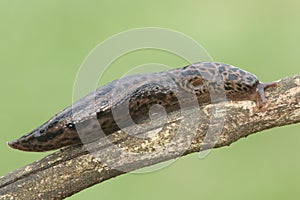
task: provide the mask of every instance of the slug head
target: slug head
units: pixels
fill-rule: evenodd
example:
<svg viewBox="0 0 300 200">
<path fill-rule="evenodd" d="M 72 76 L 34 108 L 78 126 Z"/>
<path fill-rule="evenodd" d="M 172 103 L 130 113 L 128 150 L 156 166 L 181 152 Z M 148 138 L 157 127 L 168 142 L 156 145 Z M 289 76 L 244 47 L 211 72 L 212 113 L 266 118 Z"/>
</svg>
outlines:
<svg viewBox="0 0 300 200">
<path fill-rule="evenodd" d="M 236 94 L 241 93 L 246 93 L 251 91 L 255 89 L 259 82 L 258 78 L 254 75 L 248 72 L 233 66 L 224 64 L 218 67 L 219 74 L 221 75 L 222 79 L 224 82 L 224 87 L 227 94 L 231 94 L 236 93 Z"/>
<path fill-rule="evenodd" d="M 175 80 L 183 90 L 190 92 L 203 96 L 205 94 L 216 91 L 224 92 L 229 98 L 233 95 L 237 97 L 241 95 L 251 93 L 255 91 L 256 87 L 259 83 L 258 78 L 254 75 L 248 72 L 233 66 L 226 64 L 215 62 L 204 62 L 200 63 L 196 63 L 188 66 L 180 70 L 174 70 L 175 76 Z"/>
<path fill-rule="evenodd" d="M 181 88 L 188 92 L 191 92 L 199 96 L 200 101 L 207 101 L 205 100 L 211 101 L 207 97 L 209 93 L 213 92 L 216 94 L 220 94 L 224 91 L 228 100 L 238 101 L 245 100 L 251 100 L 256 101 L 257 106 L 260 108 L 266 103 L 266 99 L 264 95 L 264 90 L 269 87 L 273 87 L 277 86 L 277 82 L 267 83 L 261 83 L 255 75 L 231 65 L 215 62 L 204 62 L 200 63 L 197 63 L 187 66 L 180 70 L 176 69 L 172 71 L 175 75 L 174 78 Z"/>
</svg>

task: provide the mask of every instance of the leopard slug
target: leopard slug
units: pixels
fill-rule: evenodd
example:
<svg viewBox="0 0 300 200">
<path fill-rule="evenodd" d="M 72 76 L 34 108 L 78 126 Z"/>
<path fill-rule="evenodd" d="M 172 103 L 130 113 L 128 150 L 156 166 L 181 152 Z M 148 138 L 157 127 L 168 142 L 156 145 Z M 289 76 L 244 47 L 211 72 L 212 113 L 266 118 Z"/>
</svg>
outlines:
<svg viewBox="0 0 300 200">
<path fill-rule="evenodd" d="M 66 108 L 36 129 L 16 140 L 8 142 L 8 145 L 13 148 L 25 151 L 33 151 L 38 152 L 47 151 L 82 142 L 77 131 L 77 127 L 83 127 L 87 133 L 92 133 L 97 132 L 101 128 L 106 135 L 121 129 L 118 127 L 125 127 L 130 125 L 131 120 L 138 124 L 142 120 L 149 118 L 149 109 L 154 105 L 158 104 L 164 107 L 167 113 L 180 109 L 179 98 L 184 98 L 189 95 L 180 95 L 186 93 L 195 95 L 199 105 L 202 105 L 211 103 L 210 92 L 216 89 L 216 82 L 222 82 L 222 89 L 226 95 L 226 99 L 234 101 L 249 100 L 256 101 L 257 107 L 261 107 L 267 102 L 263 91 L 269 87 L 273 87 L 277 86 L 277 82 L 267 83 L 261 83 L 255 75 L 233 66 L 226 64 L 215 62 L 198 62 L 185 67 L 151 74 L 142 74 L 125 77 L 114 81 L 98 89 Z M 125 108 L 129 111 L 130 116 L 123 114 L 127 112 L 122 110 L 115 116 L 113 111 L 123 107 L 128 104 Z M 189 102 L 189 97 L 184 100 Z M 116 123 L 116 118 L 118 118 L 119 123 Z M 96 121 L 98 125 L 94 123 Z"/>
</svg>

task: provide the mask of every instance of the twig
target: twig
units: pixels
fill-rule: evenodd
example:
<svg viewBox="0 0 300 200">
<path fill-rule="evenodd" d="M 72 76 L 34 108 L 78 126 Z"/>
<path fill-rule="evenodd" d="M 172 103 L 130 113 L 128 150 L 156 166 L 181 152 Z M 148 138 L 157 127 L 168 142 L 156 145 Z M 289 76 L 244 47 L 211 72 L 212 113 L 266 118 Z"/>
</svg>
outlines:
<svg viewBox="0 0 300 200">
<path fill-rule="evenodd" d="M 279 87 L 275 88 L 271 88 L 266 91 L 268 102 L 264 108 L 260 110 L 256 106 L 254 102 L 248 101 L 222 103 L 206 106 L 196 112 L 200 113 L 199 119 L 201 123 L 197 125 L 196 129 L 191 128 L 193 119 L 183 119 L 180 112 L 175 112 L 168 115 L 164 128 L 157 134 L 149 139 L 130 136 L 121 131 L 116 132 L 109 136 L 110 145 L 104 144 L 104 141 L 98 141 L 96 146 L 89 146 L 89 152 L 84 145 L 71 146 L 56 152 L 40 160 L 19 169 L 5 176 L 0 178 L 0 199 L 62 199 L 91 186 L 130 171 L 172 159 L 191 153 L 207 149 L 213 146 L 215 148 L 229 145 L 241 138 L 260 131 L 271 128 L 300 122 L 300 75 L 286 78 L 279 82 Z M 222 108 L 221 111 L 226 110 L 226 117 L 219 113 L 220 109 L 215 108 Z M 100 162 L 94 157 L 96 154 L 102 162 Z M 222 127 L 220 134 L 218 134 L 218 128 Z M 153 135 L 154 130 L 146 132 Z M 185 120 L 188 123 L 181 123 Z M 208 131 L 213 134 L 208 135 Z M 211 117 L 214 112 L 214 118 Z"/>
</svg>

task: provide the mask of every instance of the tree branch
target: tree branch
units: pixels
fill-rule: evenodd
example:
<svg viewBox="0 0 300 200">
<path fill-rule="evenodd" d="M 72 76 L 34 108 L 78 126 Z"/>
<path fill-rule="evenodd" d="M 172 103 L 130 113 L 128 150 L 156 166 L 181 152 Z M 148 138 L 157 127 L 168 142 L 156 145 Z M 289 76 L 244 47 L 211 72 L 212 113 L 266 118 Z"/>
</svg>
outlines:
<svg viewBox="0 0 300 200">
<path fill-rule="evenodd" d="M 149 138 L 135 137 L 131 136 L 121 131 L 116 132 L 107 137 L 110 143 L 105 142 L 107 139 L 95 142 L 95 144 L 88 146 L 89 151 L 82 145 L 71 146 L 58 151 L 40 160 L 19 169 L 5 176 L 0 178 L 0 199 L 62 199 L 91 186 L 130 171 L 179 157 L 184 155 L 213 147 L 215 148 L 229 145 L 241 138 L 260 131 L 271 128 L 300 122 L 300 75 L 286 78 L 279 82 L 279 87 L 275 88 L 270 88 L 266 92 L 268 102 L 265 107 L 261 110 L 257 108 L 254 102 L 248 101 L 221 103 L 212 105 L 208 105 L 195 112 L 198 112 L 200 124 L 196 124 L 198 128 L 193 129 L 193 119 L 188 117 L 182 118 L 182 112 L 176 112 L 168 114 L 165 125 L 162 129 L 158 127 L 147 132 Z M 187 116 L 194 116 L 195 110 L 189 110 L 193 113 Z M 94 156 L 100 157 L 100 163 Z M 130 131 L 136 131 L 134 126 Z M 159 134 L 152 134 L 158 130 Z M 226 112 L 226 116 L 221 113 Z"/>
</svg>

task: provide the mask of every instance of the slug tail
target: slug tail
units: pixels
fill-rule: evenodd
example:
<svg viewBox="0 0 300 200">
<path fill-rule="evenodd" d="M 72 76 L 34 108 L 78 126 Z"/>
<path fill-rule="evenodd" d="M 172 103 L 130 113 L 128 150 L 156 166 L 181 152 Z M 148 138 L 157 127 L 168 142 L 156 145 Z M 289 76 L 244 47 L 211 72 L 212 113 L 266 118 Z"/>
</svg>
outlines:
<svg viewBox="0 0 300 200">
<path fill-rule="evenodd" d="M 13 140 L 15 141 L 11 141 L 7 142 L 7 145 L 12 148 L 15 149 L 21 150 L 24 151 L 31 151 L 29 147 L 28 149 L 28 146 L 25 145 L 25 146 L 21 144 L 18 140 Z"/>
<path fill-rule="evenodd" d="M 23 151 L 34 152 L 42 152 L 48 150 L 45 148 L 43 148 L 44 144 L 38 141 L 39 138 L 44 139 L 40 137 L 37 137 L 36 133 L 38 132 L 35 130 L 30 133 L 23 136 L 18 139 L 7 142 L 7 145 L 12 148 L 15 149 Z"/>
</svg>

